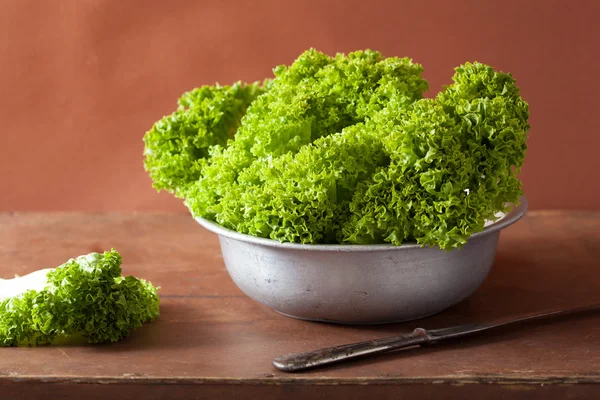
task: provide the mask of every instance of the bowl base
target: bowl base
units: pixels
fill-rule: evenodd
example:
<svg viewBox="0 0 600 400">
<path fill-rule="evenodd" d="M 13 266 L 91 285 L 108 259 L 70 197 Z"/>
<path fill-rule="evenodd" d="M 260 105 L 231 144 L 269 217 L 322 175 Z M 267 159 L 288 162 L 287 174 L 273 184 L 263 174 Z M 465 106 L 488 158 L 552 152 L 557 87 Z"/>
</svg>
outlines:
<svg viewBox="0 0 600 400">
<path fill-rule="evenodd" d="M 272 310 L 275 312 L 286 317 L 304 321 L 324 323 L 343 325 L 356 326 L 380 325 L 406 322 L 418 320 L 422 319 L 438 314 L 444 310 L 439 311 L 421 316 L 412 318 L 393 320 L 388 320 L 372 322 L 354 322 L 331 320 L 325 319 L 311 318 L 301 317 L 288 314 L 276 310 Z"/>
</svg>

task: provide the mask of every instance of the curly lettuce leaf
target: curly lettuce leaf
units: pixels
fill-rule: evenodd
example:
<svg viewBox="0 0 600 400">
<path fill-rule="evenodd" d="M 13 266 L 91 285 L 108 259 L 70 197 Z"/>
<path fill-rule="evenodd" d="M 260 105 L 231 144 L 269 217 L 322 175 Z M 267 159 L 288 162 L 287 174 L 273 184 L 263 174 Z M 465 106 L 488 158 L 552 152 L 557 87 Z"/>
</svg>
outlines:
<svg viewBox="0 0 600 400">
<path fill-rule="evenodd" d="M 170 115 L 166 116 L 154 124 L 144 137 L 145 147 L 144 153 L 145 159 L 144 165 L 150 176 L 156 189 L 169 191 L 179 197 L 183 196 L 186 187 L 199 178 L 213 147 L 226 147 L 228 140 L 232 139 L 248 106 L 260 95 L 268 90 L 269 79 L 262 84 L 257 83 L 249 84 L 238 82 L 230 86 L 204 86 L 184 93 L 178 101 L 178 109 Z"/>
<path fill-rule="evenodd" d="M 233 140 L 227 148 L 214 153 L 199 179 L 186 193 L 186 204 L 194 215 L 208 218 L 236 231 L 281 240 L 314 243 L 332 240 L 330 231 L 334 230 L 338 216 L 332 217 L 352 193 L 359 179 L 350 179 L 355 175 L 368 176 L 373 168 L 373 160 L 366 160 L 371 155 L 378 160 L 377 139 L 360 143 L 376 132 L 355 133 L 365 129 L 358 126 L 368 121 L 371 115 L 385 108 L 392 97 L 404 107 L 421 98 L 427 87 L 426 81 L 421 77 L 422 67 L 406 58 L 383 58 L 380 53 L 368 50 L 330 57 L 315 50 L 310 50 L 302 54 L 290 67 L 280 66 L 275 69 L 275 78 L 269 91 L 250 105 Z M 347 193 L 343 196 L 332 195 L 339 186 Z M 358 127 L 345 133 L 345 127 Z M 362 152 L 362 157 L 352 155 L 358 151 Z"/>
<path fill-rule="evenodd" d="M 389 242 L 398 245 L 408 240 L 449 250 L 463 245 L 471 234 L 482 230 L 486 221 L 496 219 L 497 212 L 506 211 L 506 203 L 517 204 L 522 193 L 521 184 L 517 176 L 525 158 L 528 108 L 510 75 L 496 72 L 491 67 L 478 63 L 458 67 L 453 83 L 439 94 L 435 100 L 421 100 L 412 105 L 406 112 L 398 115 L 378 116 L 378 121 L 383 121 L 391 128 L 384 140 L 386 151 L 391 161 L 389 166 L 382 168 L 369 180 L 360 185 L 350 205 L 352 216 L 342 225 L 340 241 L 352 243 L 368 243 Z"/>
<path fill-rule="evenodd" d="M 94 253 L 72 259 L 48 273 L 46 287 L 41 291 L 31 290 L 0 302 L 0 346 L 13 346 L 27 344 L 39 345 L 52 343 L 58 338 L 65 338 L 81 335 L 91 343 L 114 342 L 128 336 L 131 330 L 157 318 L 159 314 L 159 300 L 156 289 L 150 282 L 130 276 L 125 277 L 121 276 L 121 257 L 117 251 L 113 250 L 102 254 Z"/>
<path fill-rule="evenodd" d="M 296 153 L 289 152 L 281 156 L 264 162 L 254 163 L 240 173 L 236 186 L 227 192 L 215 207 L 219 219 L 222 223 L 256 236 L 268 237 L 282 241 L 308 243 L 335 243 L 337 228 L 345 213 L 357 184 L 370 176 L 378 165 L 385 165 L 388 161 L 383 151 L 383 147 L 373 131 L 363 124 L 357 124 L 331 135 L 322 137 L 302 148 Z"/>
</svg>

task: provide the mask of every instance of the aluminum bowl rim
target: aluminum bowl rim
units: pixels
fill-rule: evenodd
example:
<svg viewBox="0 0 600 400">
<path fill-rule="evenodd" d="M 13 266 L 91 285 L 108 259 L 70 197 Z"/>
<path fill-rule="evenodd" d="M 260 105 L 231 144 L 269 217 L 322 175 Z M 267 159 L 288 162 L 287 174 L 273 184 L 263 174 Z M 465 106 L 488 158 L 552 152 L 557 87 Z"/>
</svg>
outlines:
<svg viewBox="0 0 600 400">
<path fill-rule="evenodd" d="M 411 242 L 402 245 L 384 244 L 306 244 L 286 242 L 281 242 L 273 239 L 263 238 L 241 233 L 235 231 L 224 227 L 217 223 L 200 217 L 193 218 L 202 226 L 208 230 L 220 236 L 252 244 L 282 249 L 310 251 L 347 252 L 357 252 L 388 251 L 393 250 L 397 251 L 420 248 L 425 249 L 430 248 L 417 243 Z M 468 240 L 478 237 L 487 235 L 501 230 L 513 224 L 522 218 L 525 214 L 528 208 L 528 202 L 525 196 L 522 196 L 519 201 L 519 205 L 493 223 L 487 226 L 481 231 L 470 236 Z"/>
</svg>

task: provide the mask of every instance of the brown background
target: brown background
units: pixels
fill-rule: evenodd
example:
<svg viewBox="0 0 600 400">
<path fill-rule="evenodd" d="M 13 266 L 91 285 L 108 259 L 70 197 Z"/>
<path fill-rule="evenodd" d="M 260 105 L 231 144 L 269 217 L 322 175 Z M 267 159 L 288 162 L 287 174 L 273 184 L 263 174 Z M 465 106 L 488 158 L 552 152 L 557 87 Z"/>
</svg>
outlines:
<svg viewBox="0 0 600 400">
<path fill-rule="evenodd" d="M 173 109 L 177 97 L 184 91 L 203 84 L 264 79 L 275 65 L 292 62 L 299 53 L 312 46 L 331 54 L 365 48 L 378 49 L 388 56 L 408 56 L 423 64 L 433 94 L 448 82 L 455 66 L 466 61 L 479 60 L 514 74 L 531 109 L 530 148 L 522 177 L 532 208 L 600 208 L 600 185 L 598 181 L 600 134 L 600 82 L 598 76 L 600 57 L 600 1 L 528 1 L 524 0 L 496 1 L 374 1 L 236 1 L 16 0 L 0 2 L 0 189 L 0 210 L 185 210 L 180 201 L 165 193 L 156 195 L 142 166 L 142 136 L 152 123 Z"/>
</svg>

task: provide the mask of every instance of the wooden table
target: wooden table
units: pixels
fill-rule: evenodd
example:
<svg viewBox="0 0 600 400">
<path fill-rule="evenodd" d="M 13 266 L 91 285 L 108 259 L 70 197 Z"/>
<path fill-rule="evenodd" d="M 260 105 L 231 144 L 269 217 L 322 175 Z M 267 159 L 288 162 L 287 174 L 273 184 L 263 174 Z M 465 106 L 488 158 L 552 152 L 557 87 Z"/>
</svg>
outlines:
<svg viewBox="0 0 600 400">
<path fill-rule="evenodd" d="M 419 326 L 431 328 L 501 316 L 600 302 L 600 213 L 572 212 L 530 212 L 525 219 L 503 232 L 494 269 L 482 288 L 468 300 L 434 317 L 415 322 L 374 327 L 350 327 L 304 322 L 281 316 L 245 297 L 231 282 L 224 267 L 216 237 L 197 225 L 189 216 L 177 214 L 0 214 L 0 275 L 4 278 L 59 264 L 76 255 L 115 248 L 123 254 L 125 273 L 147 278 L 161 287 L 161 318 L 135 332 L 129 339 L 112 345 L 17 348 L 0 348 L 0 399 L 30 399 L 42 396 L 65 399 L 126 398 L 157 399 L 161 398 L 304 399 L 417 398 L 543 399 L 600 398 L 600 313 L 589 313 L 575 317 L 525 324 L 479 336 L 425 348 L 417 348 L 300 374 L 285 374 L 271 367 L 271 359 L 277 355 L 401 333 Z"/>
</svg>

